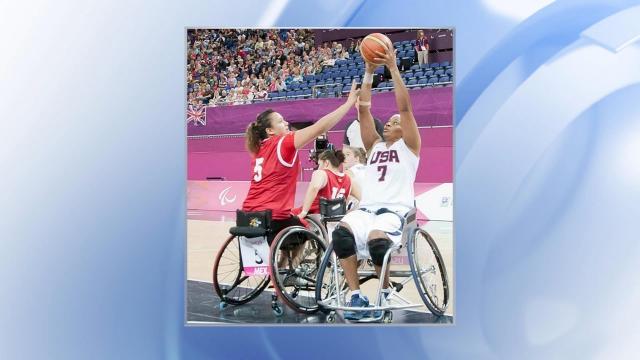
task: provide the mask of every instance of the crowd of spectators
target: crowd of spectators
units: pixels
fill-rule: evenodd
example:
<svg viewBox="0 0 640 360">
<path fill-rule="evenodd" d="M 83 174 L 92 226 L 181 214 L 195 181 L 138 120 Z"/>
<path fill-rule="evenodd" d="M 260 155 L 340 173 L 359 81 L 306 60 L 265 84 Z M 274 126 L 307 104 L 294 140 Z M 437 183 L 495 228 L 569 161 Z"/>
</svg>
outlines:
<svg viewBox="0 0 640 360">
<path fill-rule="evenodd" d="M 333 66 L 336 60 L 349 58 L 357 49 L 357 43 L 351 42 L 349 49 L 345 48 L 339 43 L 326 43 L 316 46 L 312 30 L 300 29 L 296 30 L 280 29 L 261 30 L 253 29 L 196 29 L 188 31 L 187 69 L 188 101 L 189 105 L 203 105 L 214 106 L 247 104 L 259 99 L 266 99 L 270 92 L 287 90 L 287 86 L 294 81 L 302 81 L 303 76 L 319 73 L 324 66 Z"/>
</svg>

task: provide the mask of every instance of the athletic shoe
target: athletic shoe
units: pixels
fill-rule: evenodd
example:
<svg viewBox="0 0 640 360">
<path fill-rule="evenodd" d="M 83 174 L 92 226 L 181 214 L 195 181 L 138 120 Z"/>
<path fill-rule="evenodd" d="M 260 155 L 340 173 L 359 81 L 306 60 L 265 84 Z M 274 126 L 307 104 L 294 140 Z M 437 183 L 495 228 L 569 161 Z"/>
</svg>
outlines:
<svg viewBox="0 0 640 360">
<path fill-rule="evenodd" d="M 365 308 L 369 306 L 369 301 L 366 296 L 362 297 L 356 294 L 353 294 L 349 303 L 349 307 L 360 307 Z M 359 320 L 365 317 L 370 316 L 370 311 L 344 311 L 344 318 L 348 320 Z"/>
</svg>

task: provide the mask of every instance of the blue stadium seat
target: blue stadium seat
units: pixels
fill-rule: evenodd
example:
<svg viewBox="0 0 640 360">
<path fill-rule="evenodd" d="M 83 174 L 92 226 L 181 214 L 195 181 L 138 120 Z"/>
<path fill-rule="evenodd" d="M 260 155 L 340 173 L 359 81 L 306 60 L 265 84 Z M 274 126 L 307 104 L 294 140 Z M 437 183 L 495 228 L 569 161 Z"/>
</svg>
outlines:
<svg viewBox="0 0 640 360">
<path fill-rule="evenodd" d="M 325 85 L 325 81 L 323 80 L 319 80 L 321 81 L 316 82 L 316 85 Z"/>
<path fill-rule="evenodd" d="M 453 69 L 451 68 L 447 68 L 445 72 L 446 75 L 452 75 L 453 73 Z"/>
<path fill-rule="evenodd" d="M 365 72 L 365 70 L 366 69 L 362 68 L 358 70 L 358 76 L 363 76 Z"/>
<path fill-rule="evenodd" d="M 438 82 L 439 80 L 439 78 L 438 77 L 434 75 L 435 76 L 430 77 L 428 81 L 428 84 L 433 84 Z"/>
<path fill-rule="evenodd" d="M 288 88 L 291 90 L 297 90 L 299 87 L 300 86 L 299 83 L 295 82 L 293 82 L 289 84 Z"/>
<path fill-rule="evenodd" d="M 412 65 L 410 69 L 416 71 L 414 70 L 418 70 L 420 69 L 420 65 L 416 64 L 417 65 Z"/>
<path fill-rule="evenodd" d="M 411 44 L 411 41 L 407 40 L 403 41 L 401 43 L 403 46 L 407 44 Z"/>
<path fill-rule="evenodd" d="M 434 75 L 434 71 L 432 70 L 428 70 L 424 72 L 424 75 L 428 77 L 430 77 Z"/>
<path fill-rule="evenodd" d="M 417 80 L 414 78 L 412 79 L 407 82 L 407 86 L 413 86 L 417 84 Z"/>
<path fill-rule="evenodd" d="M 304 92 L 301 90 L 297 90 L 296 92 L 295 90 L 295 95 L 296 97 L 300 97 L 302 96 Z"/>
<path fill-rule="evenodd" d="M 404 58 L 405 56 L 405 51 L 399 51 L 397 54 L 397 58 Z"/>
<path fill-rule="evenodd" d="M 312 91 L 311 89 L 307 89 L 303 91 L 303 97 L 310 97 L 312 95 Z"/>
<path fill-rule="evenodd" d="M 384 72 L 384 67 L 380 66 L 379 68 L 378 66 L 374 72 L 376 74 L 383 74 Z"/>
<path fill-rule="evenodd" d="M 426 78 L 423 78 L 418 81 L 418 85 L 427 85 L 428 81 Z"/>
<path fill-rule="evenodd" d="M 387 83 L 385 82 L 380 82 L 377 86 L 376 88 L 382 88 L 387 86 Z"/>
<path fill-rule="evenodd" d="M 409 50 L 408 52 L 407 50 L 405 57 L 407 57 L 413 59 L 415 56 L 415 50 Z"/>
<path fill-rule="evenodd" d="M 438 63 L 434 63 L 430 64 L 431 69 L 432 68 L 436 68 L 440 66 L 440 64 Z"/>
<path fill-rule="evenodd" d="M 418 78 L 423 76 L 424 75 L 422 71 L 416 71 L 414 74 L 414 76 Z"/>
<path fill-rule="evenodd" d="M 444 71 L 443 69 L 439 69 L 435 71 L 434 75 L 436 75 L 440 76 L 444 75 Z"/>
<path fill-rule="evenodd" d="M 446 67 L 450 65 L 449 61 L 444 61 L 440 63 L 440 66 L 445 67 Z"/>
<path fill-rule="evenodd" d="M 350 70 L 348 74 L 349 77 L 353 77 L 358 75 L 358 71 L 354 68 Z"/>
<path fill-rule="evenodd" d="M 293 91 L 287 91 L 286 94 L 287 97 L 290 97 L 295 96 L 295 92 Z"/>
<path fill-rule="evenodd" d="M 410 41 L 410 44 L 414 45 L 415 47 L 416 43 L 416 39 L 414 39 Z"/>
<path fill-rule="evenodd" d="M 424 71 L 424 69 L 428 69 L 430 68 L 429 64 L 425 63 L 420 66 Z"/>
<path fill-rule="evenodd" d="M 448 82 L 450 80 L 449 77 L 450 76 L 444 75 L 440 77 L 439 80 L 440 83 L 444 82 Z"/>
</svg>

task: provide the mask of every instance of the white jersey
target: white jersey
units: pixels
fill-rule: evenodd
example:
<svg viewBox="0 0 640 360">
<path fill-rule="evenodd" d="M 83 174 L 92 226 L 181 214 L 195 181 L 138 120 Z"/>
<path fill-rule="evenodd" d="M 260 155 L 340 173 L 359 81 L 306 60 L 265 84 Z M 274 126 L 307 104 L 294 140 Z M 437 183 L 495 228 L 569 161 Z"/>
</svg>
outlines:
<svg viewBox="0 0 640 360">
<path fill-rule="evenodd" d="M 419 162 L 419 158 L 408 148 L 402 138 L 394 143 L 388 148 L 383 140 L 374 145 L 367 160 L 364 180 L 360 185 L 362 189 L 362 198 L 359 206 L 370 209 L 387 208 L 394 211 L 408 211 L 414 207 L 414 184 Z"/>
<path fill-rule="evenodd" d="M 366 166 L 363 164 L 358 163 L 358 164 L 353 165 L 349 170 L 353 173 L 354 177 L 352 180 L 356 183 L 361 187 L 362 187 L 364 183 L 364 179 L 366 175 Z"/>
</svg>

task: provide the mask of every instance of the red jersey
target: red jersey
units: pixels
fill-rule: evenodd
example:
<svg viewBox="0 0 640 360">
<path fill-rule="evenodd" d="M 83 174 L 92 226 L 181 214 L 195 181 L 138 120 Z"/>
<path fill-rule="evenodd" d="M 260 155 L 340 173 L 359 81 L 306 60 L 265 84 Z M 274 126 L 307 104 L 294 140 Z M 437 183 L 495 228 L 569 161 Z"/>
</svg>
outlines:
<svg viewBox="0 0 640 360">
<path fill-rule="evenodd" d="M 248 194 L 242 206 L 244 211 L 258 211 L 272 209 L 272 219 L 288 219 L 291 215 L 291 209 L 293 208 L 300 162 L 297 153 L 294 143 L 294 131 L 284 135 L 271 137 L 263 141 L 258 152 L 254 157 L 252 161 L 253 174 Z"/>
<path fill-rule="evenodd" d="M 328 199 L 346 198 L 350 195 L 351 185 L 351 179 L 345 174 L 338 175 L 329 170 L 325 169 L 325 172 L 327 176 L 327 183 L 323 188 L 319 190 L 317 195 L 312 204 L 308 212 L 310 214 L 320 214 L 320 209 L 319 203 L 321 197 Z M 293 211 L 297 214 L 302 210 L 302 206 Z"/>
</svg>

